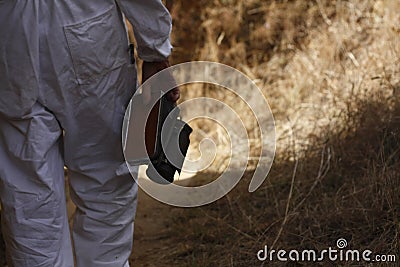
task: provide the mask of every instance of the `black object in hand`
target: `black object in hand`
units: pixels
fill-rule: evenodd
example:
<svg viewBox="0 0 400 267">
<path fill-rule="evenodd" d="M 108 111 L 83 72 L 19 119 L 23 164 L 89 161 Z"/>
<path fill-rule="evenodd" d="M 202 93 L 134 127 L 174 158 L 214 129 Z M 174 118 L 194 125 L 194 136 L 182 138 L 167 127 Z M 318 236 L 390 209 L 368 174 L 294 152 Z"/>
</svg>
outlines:
<svg viewBox="0 0 400 267">
<path fill-rule="evenodd" d="M 150 156 L 150 163 L 146 172 L 148 177 L 155 182 L 162 184 L 172 183 L 174 181 L 174 177 L 176 170 L 180 174 L 183 164 L 190 142 L 190 136 L 192 129 L 190 126 L 179 118 L 179 109 L 174 102 L 169 101 L 165 94 L 153 108 L 153 121 L 155 116 L 156 116 L 157 125 L 146 124 L 146 140 L 148 135 L 147 131 L 152 132 L 156 131 L 156 137 L 155 144 L 153 148 L 153 152 Z M 154 140 L 147 141 L 145 143 L 154 142 Z"/>
</svg>

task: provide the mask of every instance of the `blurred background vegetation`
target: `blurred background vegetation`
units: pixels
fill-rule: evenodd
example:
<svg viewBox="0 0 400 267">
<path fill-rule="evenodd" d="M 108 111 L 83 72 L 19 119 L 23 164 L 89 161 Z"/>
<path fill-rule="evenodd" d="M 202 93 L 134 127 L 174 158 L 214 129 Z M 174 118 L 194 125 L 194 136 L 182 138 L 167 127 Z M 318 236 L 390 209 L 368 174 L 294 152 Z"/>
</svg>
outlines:
<svg viewBox="0 0 400 267">
<path fill-rule="evenodd" d="M 153 203 L 153 211 L 147 211 L 139 205 L 133 261 L 138 266 L 260 266 L 255 253 L 265 245 L 277 249 L 325 249 L 330 246 L 335 247 L 337 238 L 346 238 L 351 249 L 369 249 L 376 253 L 396 255 L 400 261 L 400 151 L 400 2 L 396 0 L 261 0 L 230 0 L 196 1 L 174 0 L 171 12 L 173 17 L 173 44 L 175 48 L 171 59 L 174 64 L 195 60 L 215 61 L 235 67 L 247 75 L 260 87 L 267 98 L 275 117 L 277 133 L 277 151 L 274 164 L 266 182 L 253 194 L 246 191 L 256 162 L 250 163 L 245 177 L 234 190 L 221 200 L 207 206 L 193 209 L 181 209 Z M 233 96 L 214 86 L 183 87 L 183 100 L 199 96 L 213 97 L 232 104 Z M 221 155 L 207 171 L 192 178 L 193 184 L 205 183 L 220 173 L 226 159 Z M 260 143 L 254 121 L 250 119 L 245 123 L 251 138 L 252 155 L 258 155 Z M 162 229 L 154 229 L 152 240 L 140 233 L 149 218 L 160 222 Z M 217 138 L 222 132 L 206 122 L 191 125 L 197 130 Z M 244 104 L 234 103 L 241 113 L 251 115 Z M 322 266 L 336 266 L 340 263 L 323 262 Z M 271 262 L 268 266 L 282 266 L 280 262 Z M 226 149 L 222 141 L 219 151 Z M 301 262 L 291 266 L 309 265 Z"/>
</svg>

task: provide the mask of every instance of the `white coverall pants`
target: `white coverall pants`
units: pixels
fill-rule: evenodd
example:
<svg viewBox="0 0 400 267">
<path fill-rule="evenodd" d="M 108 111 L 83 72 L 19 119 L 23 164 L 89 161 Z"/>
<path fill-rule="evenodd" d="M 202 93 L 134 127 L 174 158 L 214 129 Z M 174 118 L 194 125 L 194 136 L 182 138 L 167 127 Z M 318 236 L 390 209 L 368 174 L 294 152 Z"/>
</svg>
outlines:
<svg viewBox="0 0 400 267">
<path fill-rule="evenodd" d="M 127 38 L 120 11 L 113 0 L 58 1 L 50 0 L 2 0 L 0 5 L 0 193 L 2 208 L 2 228 L 11 262 L 14 267 L 37 267 L 74 266 L 74 261 L 66 208 L 63 166 L 68 166 L 71 198 L 77 207 L 73 224 L 72 235 L 77 267 L 129 266 L 128 261 L 132 246 L 134 216 L 136 211 L 137 185 L 129 173 L 124 161 L 121 142 L 121 129 L 125 109 L 136 88 L 136 68 L 130 61 Z M 170 16 L 159 0 L 119 0 L 119 6 L 134 26 L 140 56 L 145 60 L 162 60 L 169 54 L 171 47 L 169 42 Z"/>
</svg>

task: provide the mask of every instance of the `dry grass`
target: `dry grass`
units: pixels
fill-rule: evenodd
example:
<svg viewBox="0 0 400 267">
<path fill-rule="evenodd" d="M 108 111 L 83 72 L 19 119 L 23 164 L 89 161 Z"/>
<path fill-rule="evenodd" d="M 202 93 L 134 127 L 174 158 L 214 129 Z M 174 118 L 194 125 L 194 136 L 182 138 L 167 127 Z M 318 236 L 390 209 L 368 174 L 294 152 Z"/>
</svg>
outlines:
<svg viewBox="0 0 400 267">
<path fill-rule="evenodd" d="M 382 102 L 361 102 L 358 110 L 345 120 L 349 123 L 356 126 L 351 134 L 324 134 L 318 144 L 306 150 L 303 157 L 296 156 L 294 146 L 288 147 L 296 161 L 278 160 L 273 167 L 269 179 L 260 190 L 250 195 L 246 190 L 251 173 L 247 173 L 244 180 L 225 198 L 209 206 L 192 210 L 174 210 L 171 216 L 175 223 L 173 243 L 177 244 L 172 251 L 164 256 L 167 261 L 166 266 L 176 265 L 181 266 L 259 266 L 255 253 L 265 245 L 287 249 L 324 249 L 330 246 L 334 247 L 337 239 L 346 237 L 352 249 L 369 249 L 377 253 L 399 255 L 400 225 L 400 197 L 398 193 L 400 188 L 400 148 L 400 102 L 396 103 L 394 107 L 382 107 Z M 279 261 L 267 266 L 280 266 Z M 330 265 L 324 261 L 323 266 Z"/>
<path fill-rule="evenodd" d="M 395 1 L 251 1 L 220 0 L 219 1 L 176 1 L 174 11 L 174 43 L 176 50 L 173 56 L 174 63 L 193 60 L 209 60 L 224 63 L 237 68 L 254 80 L 267 97 L 277 122 L 278 140 L 278 155 L 286 152 L 291 130 L 295 133 L 299 150 L 304 149 L 310 143 L 310 136 L 328 128 L 333 131 L 343 127 L 343 116 L 352 104 L 349 100 L 371 98 L 371 93 L 391 94 L 391 86 L 399 83 L 399 33 L 400 29 L 399 16 L 400 3 Z M 202 90 L 197 88 L 188 91 L 183 95 L 191 98 L 200 95 L 205 95 L 232 102 L 223 90 L 214 90 L 205 86 Z M 251 135 L 256 136 L 252 131 L 254 124 L 250 123 L 248 127 Z M 243 110 L 245 105 L 240 105 L 238 109 Z"/>
<path fill-rule="evenodd" d="M 244 180 L 225 198 L 209 206 L 188 210 L 176 209 L 170 214 L 175 226 L 170 242 L 175 244 L 172 249 L 162 255 L 163 266 L 259 266 L 255 253 L 265 245 L 288 249 L 323 249 L 334 245 L 338 238 L 346 238 L 353 249 L 369 249 L 377 253 L 396 254 L 399 261 L 400 241 L 400 194 L 400 104 L 399 100 L 400 80 L 400 14 L 400 2 L 393 0 L 365 1 L 347 0 L 326 1 L 254 0 L 249 1 L 227 0 L 201 1 L 176 1 L 173 12 L 174 20 L 174 43 L 176 50 L 173 59 L 175 63 L 192 60 L 210 60 L 225 63 L 241 70 L 256 82 L 267 97 L 276 120 L 278 139 L 276 160 L 268 179 L 261 189 L 250 195 L 247 190 L 251 167 Z M 195 90 L 186 90 L 185 97 L 190 98 L 201 95 L 211 96 L 229 102 L 230 96 L 215 88 L 204 86 Z M 203 123 L 195 126 L 213 135 L 212 127 Z M 250 121 L 247 126 L 250 136 L 257 137 Z M 253 152 L 257 154 L 257 144 L 253 144 Z M 300 262 L 295 266 L 308 265 Z M 323 266 L 335 264 L 324 262 Z"/>
</svg>

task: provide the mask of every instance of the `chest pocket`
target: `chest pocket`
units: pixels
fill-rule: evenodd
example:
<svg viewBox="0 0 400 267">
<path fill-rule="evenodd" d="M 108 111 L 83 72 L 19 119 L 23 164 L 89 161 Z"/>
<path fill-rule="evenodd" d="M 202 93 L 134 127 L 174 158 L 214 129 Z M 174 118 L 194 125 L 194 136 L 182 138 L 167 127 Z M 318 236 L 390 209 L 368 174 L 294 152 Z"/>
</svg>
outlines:
<svg viewBox="0 0 400 267">
<path fill-rule="evenodd" d="M 82 85 L 89 84 L 110 71 L 119 67 L 124 64 L 129 62 L 128 43 L 125 31 L 120 17 L 115 7 L 95 17 L 79 23 L 70 25 L 64 27 L 64 31 L 69 49 L 78 83 Z"/>
</svg>

